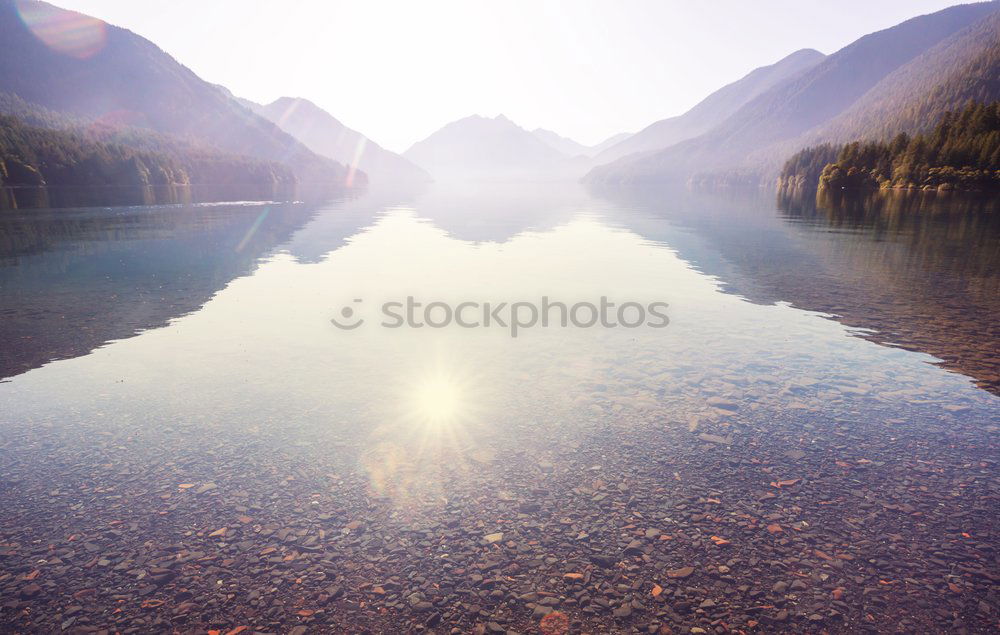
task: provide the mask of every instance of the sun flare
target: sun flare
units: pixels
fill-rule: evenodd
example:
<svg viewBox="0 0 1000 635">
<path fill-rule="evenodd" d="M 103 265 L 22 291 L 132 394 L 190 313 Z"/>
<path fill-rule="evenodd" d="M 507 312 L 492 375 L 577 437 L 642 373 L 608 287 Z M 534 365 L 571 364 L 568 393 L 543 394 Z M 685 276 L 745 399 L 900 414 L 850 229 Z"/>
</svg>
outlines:
<svg viewBox="0 0 1000 635">
<path fill-rule="evenodd" d="M 414 393 L 414 410 L 419 420 L 425 423 L 439 425 L 452 422 L 459 418 L 462 408 L 462 394 L 457 383 L 446 376 L 437 376 L 425 380 L 419 384 Z"/>
</svg>

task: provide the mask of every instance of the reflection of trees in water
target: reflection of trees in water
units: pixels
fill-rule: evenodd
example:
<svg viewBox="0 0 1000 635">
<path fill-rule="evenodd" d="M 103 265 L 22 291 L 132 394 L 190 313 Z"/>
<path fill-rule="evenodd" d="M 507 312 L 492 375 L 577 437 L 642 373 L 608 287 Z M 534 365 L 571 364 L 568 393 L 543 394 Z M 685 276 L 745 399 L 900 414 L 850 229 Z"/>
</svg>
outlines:
<svg viewBox="0 0 1000 635">
<path fill-rule="evenodd" d="M 0 213 L 0 378 L 16 375 L 54 360 L 84 355 L 108 341 L 130 337 L 142 331 L 166 325 L 172 319 L 195 311 L 233 279 L 252 273 L 261 259 L 281 248 L 300 261 L 316 262 L 372 221 L 373 214 L 413 195 L 408 190 L 373 193 L 340 190 L 334 200 L 325 186 L 299 190 L 303 198 L 323 203 L 189 204 L 103 208 L 7 210 Z M 190 197 L 249 199 L 246 190 L 200 192 L 187 188 Z"/>
<path fill-rule="evenodd" d="M 1000 198 L 994 195 L 959 192 L 927 192 L 916 190 L 894 189 L 875 191 L 842 190 L 798 188 L 778 191 L 777 202 L 779 210 L 791 214 L 823 214 L 832 221 L 839 219 L 852 219 L 868 221 L 904 217 L 912 221 L 923 215 L 947 214 L 951 216 L 959 214 L 980 214 L 1000 212 Z"/>
<path fill-rule="evenodd" d="M 805 308 L 835 313 L 847 324 L 876 330 L 869 338 L 928 353 L 944 360 L 944 366 L 971 376 L 995 392 L 1000 392 L 1000 361 L 996 348 L 1000 333 L 995 317 L 1000 311 L 1000 220 L 997 197 L 952 193 L 930 193 L 915 191 L 884 191 L 865 193 L 820 191 L 778 195 L 778 210 L 791 222 L 809 232 L 826 234 L 826 239 L 815 241 L 819 247 L 832 246 L 817 255 L 828 261 L 832 273 L 851 293 L 837 293 L 833 302 L 826 287 L 804 282 L 788 288 L 790 301 Z"/>
<path fill-rule="evenodd" d="M 786 301 L 799 308 L 834 314 L 841 323 L 877 331 L 865 337 L 882 344 L 890 343 L 941 358 L 944 367 L 964 373 L 1000 395 L 1000 325 L 995 318 L 1000 310 L 1000 199 L 961 193 L 937 193 L 910 191 L 875 192 L 861 196 L 839 193 L 818 200 L 815 191 L 775 194 L 761 189 L 726 188 L 714 190 L 652 187 L 590 190 L 620 212 L 615 219 L 648 239 L 663 241 L 700 271 L 718 277 L 723 291 L 760 303 Z"/>
<path fill-rule="evenodd" d="M 296 191 L 268 183 L 232 185 L 184 185 L 97 187 L 0 187 L 0 210 L 11 209 L 73 208 L 78 207 L 145 205 L 185 204 L 220 201 L 245 201 L 295 200 Z"/>
<path fill-rule="evenodd" d="M 314 215 L 314 206 L 288 204 L 274 205 L 99 209 L 67 211 L 41 210 L 0 214 L 0 285 L 3 289 L 3 301 L 0 307 L 0 342 L 5 350 L 0 362 L 0 378 L 18 374 L 53 360 L 84 355 L 107 341 L 129 337 L 197 309 L 234 278 L 250 273 L 261 257 L 273 250 Z"/>
</svg>

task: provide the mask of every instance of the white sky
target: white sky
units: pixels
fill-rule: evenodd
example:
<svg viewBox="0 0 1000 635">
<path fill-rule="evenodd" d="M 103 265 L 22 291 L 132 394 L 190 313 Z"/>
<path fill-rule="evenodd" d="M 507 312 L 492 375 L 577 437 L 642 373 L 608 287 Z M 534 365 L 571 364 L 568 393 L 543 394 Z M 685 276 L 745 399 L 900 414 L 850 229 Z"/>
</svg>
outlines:
<svg viewBox="0 0 1000 635">
<path fill-rule="evenodd" d="M 538 0 L 140 0 L 53 0 L 56 5 L 90 14 L 145 36 L 208 81 L 223 84 L 238 95 L 265 103 L 284 95 L 310 98 L 343 122 L 393 150 L 402 151 L 450 121 L 476 113 L 491 117 L 501 112 L 528 129 L 545 127 L 590 145 L 620 131 L 636 131 L 654 121 L 683 112 L 713 90 L 800 48 L 814 48 L 829 54 L 864 34 L 958 3 L 954 0 L 721 0 L 684 2 L 661 0 L 578 0 L 561 2 Z"/>
</svg>

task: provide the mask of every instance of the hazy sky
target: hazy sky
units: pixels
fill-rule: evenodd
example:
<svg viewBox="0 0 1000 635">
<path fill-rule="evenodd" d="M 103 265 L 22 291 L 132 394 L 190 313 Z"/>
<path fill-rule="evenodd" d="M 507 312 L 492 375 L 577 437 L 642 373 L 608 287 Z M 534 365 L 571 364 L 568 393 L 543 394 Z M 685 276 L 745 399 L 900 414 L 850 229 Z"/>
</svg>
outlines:
<svg viewBox="0 0 1000 635">
<path fill-rule="evenodd" d="M 683 112 L 711 91 L 800 48 L 814 48 L 828 54 L 868 33 L 959 2 L 955 0 L 720 0 L 705 1 L 607 0 L 542 1 L 410 0 L 53 0 L 54 4 L 93 15 L 147 37 L 208 81 L 224 84 L 236 94 L 264 103 L 284 95 L 305 97 L 388 148 L 400 151 L 452 120 L 476 113 L 490 117 L 502 113 L 526 128 L 546 127 L 590 145 L 620 131 L 635 131 L 656 120 Z"/>
</svg>

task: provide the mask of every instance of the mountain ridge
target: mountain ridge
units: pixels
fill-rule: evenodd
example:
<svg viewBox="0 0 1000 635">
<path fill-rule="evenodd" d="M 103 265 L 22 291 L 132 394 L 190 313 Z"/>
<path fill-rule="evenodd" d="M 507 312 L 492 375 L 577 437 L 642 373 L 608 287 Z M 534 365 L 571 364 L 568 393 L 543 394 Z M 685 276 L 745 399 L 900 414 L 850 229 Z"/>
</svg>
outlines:
<svg viewBox="0 0 1000 635">
<path fill-rule="evenodd" d="M 760 95 L 707 133 L 645 156 L 628 157 L 594 168 L 585 178 L 593 182 L 627 183 L 689 178 L 704 173 L 734 174 L 745 170 L 751 179 L 768 178 L 779 170 L 783 162 L 795 149 L 790 142 L 832 119 L 849 108 L 889 75 L 954 35 L 995 13 L 1000 5 L 995 2 L 960 5 L 907 20 L 890 28 L 866 35 L 827 57 L 811 70 Z"/>
<path fill-rule="evenodd" d="M 542 179 L 579 177 L 590 163 L 585 157 L 570 158 L 547 144 L 531 132 L 519 126 L 502 114 L 492 118 L 474 115 L 450 122 L 424 139 L 415 143 L 402 155 L 439 178 L 479 178 L 502 179 L 519 178 Z"/>
<path fill-rule="evenodd" d="M 681 115 L 656 121 L 627 139 L 606 149 L 595 156 L 595 162 L 605 163 L 631 154 L 659 150 L 707 131 L 753 99 L 772 87 L 813 67 L 827 57 L 813 49 L 800 49 L 769 65 L 756 68 L 739 79 L 714 91 Z"/>
<path fill-rule="evenodd" d="M 0 87 L 30 103 L 90 121 L 145 128 L 196 143 L 209 144 L 220 151 L 269 161 L 278 160 L 292 168 L 298 181 L 344 185 L 347 169 L 335 161 L 318 156 L 272 123 L 241 106 L 150 41 L 130 31 L 77 12 L 64 10 L 39 0 L 0 0 L 0 34 L 6 50 L 0 58 Z M 72 39 L 54 40 L 52 35 L 58 25 L 74 30 Z"/>
<path fill-rule="evenodd" d="M 238 100 L 298 140 L 315 153 L 340 162 L 352 169 L 360 169 L 376 181 L 416 183 L 431 181 L 431 175 L 402 156 L 382 147 L 363 134 L 346 126 L 331 114 L 308 99 L 299 97 L 280 97 L 271 103 L 262 105 L 245 99 Z"/>
<path fill-rule="evenodd" d="M 587 146 L 568 137 L 559 134 L 551 130 L 542 128 L 536 128 L 530 132 L 546 144 L 569 157 L 584 157 L 593 158 L 608 148 L 630 137 L 634 134 L 625 132 L 615 134 L 592 146 Z"/>
<path fill-rule="evenodd" d="M 559 134 L 551 130 L 540 128 L 536 128 L 530 132 L 542 141 L 542 142 L 565 155 L 569 157 L 580 156 L 590 156 L 591 148 L 580 143 L 568 137 Z"/>
</svg>

